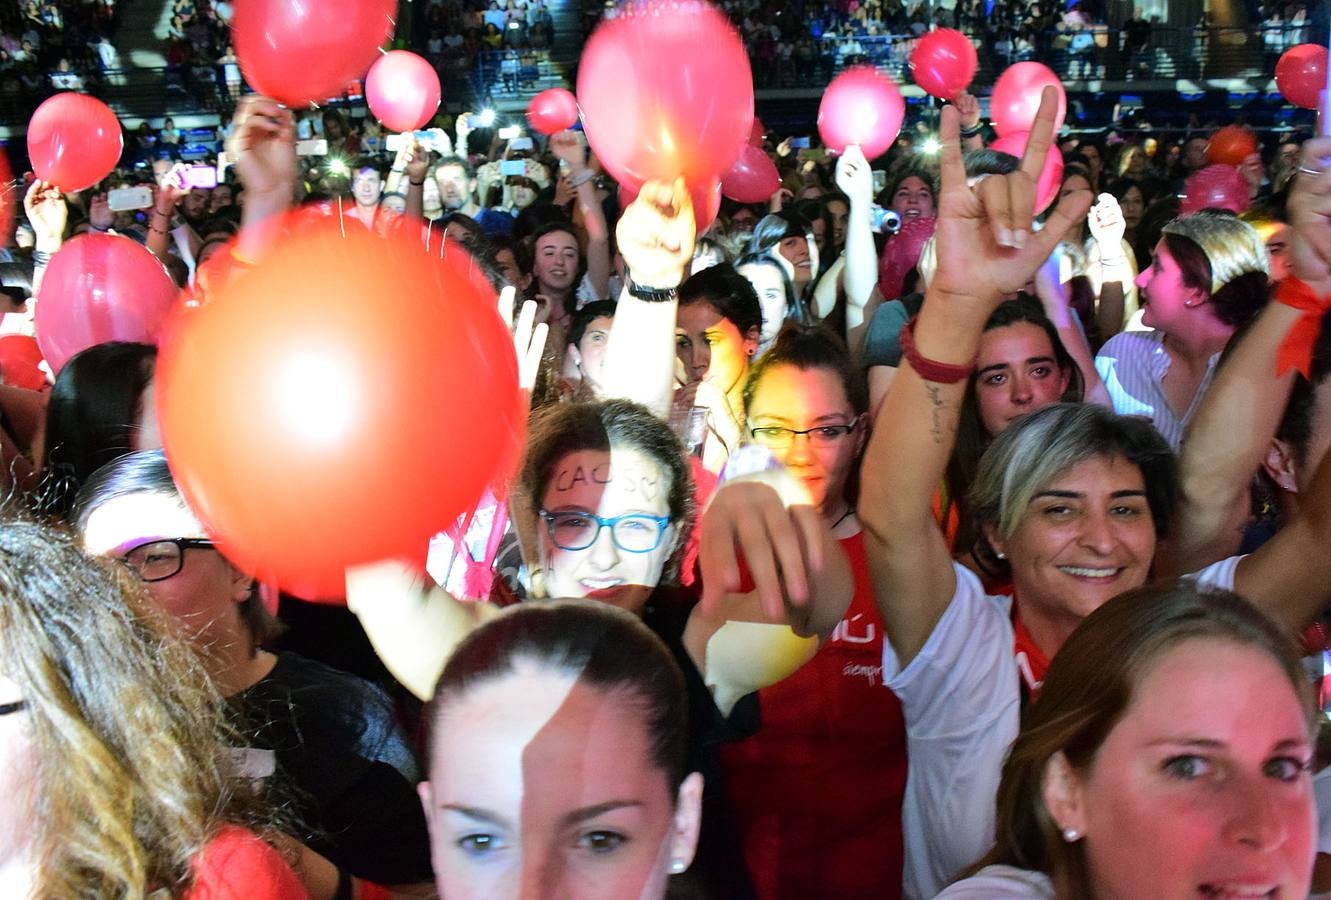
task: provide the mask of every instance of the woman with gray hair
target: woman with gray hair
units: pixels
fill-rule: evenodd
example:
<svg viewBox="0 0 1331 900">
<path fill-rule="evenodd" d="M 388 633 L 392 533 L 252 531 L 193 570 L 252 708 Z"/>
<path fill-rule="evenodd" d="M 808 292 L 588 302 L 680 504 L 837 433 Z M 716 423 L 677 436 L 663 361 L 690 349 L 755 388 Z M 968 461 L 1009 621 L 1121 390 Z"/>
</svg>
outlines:
<svg viewBox="0 0 1331 900">
<path fill-rule="evenodd" d="M 865 459 L 860 507 L 869 569 L 892 648 L 884 656 L 884 680 L 901 700 L 907 724 L 909 772 L 904 811 L 906 896 L 931 897 L 993 845 L 995 801 L 1003 759 L 1017 732 L 1021 705 L 1040 690 L 1046 664 L 1083 619 L 1115 595 L 1145 584 L 1177 490 L 1175 464 L 1167 444 L 1147 421 L 1077 404 L 1052 405 L 1009 424 L 985 453 L 971 495 L 977 530 L 1009 568 L 1012 590 L 989 596 L 973 573 L 955 564 L 932 512 L 933 497 L 950 456 L 964 393 L 984 324 L 1003 297 L 1030 280 L 1065 232 L 1086 214 L 1090 192 L 1064 196 L 1041 232 L 1031 229 L 1035 187 L 1053 132 L 1053 95 L 1045 94 L 1020 170 L 967 187 L 960 154 L 956 113 L 945 110 L 936 271 L 920 316 L 903 331 L 903 364 L 886 397 Z M 1311 618 L 1328 600 L 1328 556 L 1316 548 L 1328 539 L 1328 517 L 1317 512 L 1249 556 L 1223 560 L 1193 576 L 1198 584 L 1242 593 L 1291 629 Z M 1309 511 L 1331 509 L 1331 465 L 1316 474 Z"/>
</svg>

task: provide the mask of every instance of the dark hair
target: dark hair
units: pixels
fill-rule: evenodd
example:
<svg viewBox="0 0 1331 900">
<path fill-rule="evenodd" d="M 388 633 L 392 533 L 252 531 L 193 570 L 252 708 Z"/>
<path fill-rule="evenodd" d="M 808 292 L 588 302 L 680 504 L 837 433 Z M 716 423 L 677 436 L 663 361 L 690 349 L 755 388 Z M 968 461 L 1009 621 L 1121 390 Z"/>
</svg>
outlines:
<svg viewBox="0 0 1331 900">
<path fill-rule="evenodd" d="M 750 265 L 767 265 L 775 268 L 782 276 L 786 297 L 785 320 L 806 323 L 810 322 L 811 317 L 804 303 L 798 298 L 792 281 L 784 266 L 768 251 L 745 253 L 734 264 L 734 270 Z"/>
<path fill-rule="evenodd" d="M 764 215 L 756 224 L 749 243 L 749 252 L 754 253 L 766 251 L 774 251 L 781 241 L 789 237 L 797 237 L 806 238 L 812 230 L 811 225 L 803 216 L 791 210 Z"/>
<path fill-rule="evenodd" d="M 467 160 L 460 156 L 455 155 L 443 156 L 436 162 L 434 167 L 436 171 L 441 168 L 452 166 L 462 168 L 468 180 L 476 177 L 476 173 L 475 169 Z"/>
<path fill-rule="evenodd" d="M 1014 172 L 1020 165 L 1020 159 L 1012 154 L 988 148 L 984 148 L 968 152 L 964 155 L 964 164 L 967 177 L 972 178 L 982 175 L 989 174 L 1005 175 Z"/>
<path fill-rule="evenodd" d="M 485 232 L 475 219 L 463 213 L 455 211 L 444 215 L 435 223 L 441 228 L 445 228 L 451 224 L 457 224 L 467 232 L 469 242 L 478 245 L 483 245 L 486 240 Z"/>
<path fill-rule="evenodd" d="M 356 160 L 350 169 L 352 175 L 362 170 L 372 170 L 382 178 L 386 175 L 386 168 L 382 160 L 374 156 L 367 155 L 363 155 Z"/>
<path fill-rule="evenodd" d="M 575 676 L 578 682 L 606 693 L 630 697 L 644 717 L 653 765 L 664 773 L 672 791 L 677 791 L 686 774 L 688 711 L 683 674 L 665 644 L 637 616 L 608 604 L 584 600 L 520 603 L 470 633 L 449 657 L 423 718 L 427 728 L 427 745 L 433 744 L 441 714 L 448 704 L 478 686 L 516 674 L 523 662 L 551 671 Z"/>
<path fill-rule="evenodd" d="M 885 188 L 878 198 L 881 206 L 888 206 L 903 181 L 909 177 L 919 178 L 929 190 L 932 198 L 936 203 L 939 189 L 937 175 L 932 167 L 923 157 L 914 154 L 902 158 L 892 166 L 888 174 Z"/>
<path fill-rule="evenodd" d="M 1167 192 L 1148 204 L 1139 223 L 1133 249 L 1140 268 L 1149 263 L 1166 226 L 1179 216 L 1181 201 L 1176 195 Z M 1209 291 L 1209 279 L 1207 285 Z"/>
<path fill-rule="evenodd" d="M 705 301 L 712 306 L 736 327 L 742 338 L 754 330 L 761 332 L 763 321 L 760 301 L 751 283 L 732 266 L 726 263 L 720 263 L 693 274 L 683 282 L 679 289 L 679 305 L 682 307 Z"/>
<path fill-rule="evenodd" d="M 855 370 L 843 339 L 823 325 L 802 325 L 798 323 L 786 323 L 768 350 L 750 366 L 743 390 L 743 407 L 748 408 L 762 380 L 771 369 L 782 366 L 791 366 L 801 370 L 824 369 L 836 375 L 841 382 L 853 410 L 858 415 L 868 409 L 864 381 Z"/>
<path fill-rule="evenodd" d="M 1120 204 L 1131 189 L 1136 188 L 1142 196 L 1143 204 L 1143 217 L 1146 206 L 1150 204 L 1151 199 L 1145 186 L 1138 180 L 1127 177 L 1119 177 L 1108 183 L 1107 190 Z"/>
<path fill-rule="evenodd" d="M 692 475 L 683 447 L 666 422 L 638 404 L 625 400 L 607 400 L 596 402 L 577 402 L 561 404 L 545 409 L 533 417 L 519 478 L 518 488 L 533 510 L 540 508 L 543 496 L 559 462 L 570 454 L 584 450 L 609 451 L 616 446 L 637 450 L 660 464 L 670 478 L 667 500 L 671 522 L 677 526 L 678 543 L 664 571 L 663 580 L 675 578 L 686 537 L 691 531 L 694 508 Z"/>
<path fill-rule="evenodd" d="M 567 345 L 578 346 L 583 338 L 587 329 L 594 320 L 601 317 L 613 318 L 617 309 L 617 303 L 613 300 L 596 300 L 588 303 L 581 307 L 572 315 L 567 336 Z"/>
<path fill-rule="evenodd" d="M 90 517 L 95 510 L 113 499 L 134 494 L 160 494 L 176 498 L 185 505 L 173 478 L 163 451 L 156 449 L 125 454 L 102 466 L 85 481 L 74 498 L 70 521 L 81 534 L 85 530 Z M 255 581 L 246 600 L 240 604 L 240 614 L 250 633 L 252 642 L 251 652 L 276 638 L 282 631 L 280 623 L 268 612 L 259 595 L 259 583 Z"/>
<path fill-rule="evenodd" d="M 1059 898 L 1092 897 L 1090 876 L 1083 842 L 1066 842 L 1043 800 L 1043 782 L 1049 761 L 1060 752 L 1074 770 L 1085 772 L 1093 765 L 1099 750 L 1133 704 L 1143 680 L 1164 655 L 1189 640 L 1207 639 L 1233 642 L 1265 653 L 1280 668 L 1308 715 L 1310 731 L 1313 711 L 1298 650 L 1286 632 L 1243 598 L 1229 591 L 1202 588 L 1184 580 L 1137 588 L 1110 599 L 1084 619 L 1059 650 L 1048 669 L 1038 701 L 1024 707 L 1021 729 L 1004 763 L 997 799 L 996 846 L 974 869 L 993 864 L 1006 864 L 1049 874 Z"/>
<path fill-rule="evenodd" d="M 534 256 L 537 242 L 542 238 L 550 234 L 560 232 L 566 233 L 572 237 L 581 255 L 581 245 L 572 222 L 565 217 L 562 213 L 552 220 L 543 222 L 535 227 L 527 240 Z"/>
<path fill-rule="evenodd" d="M 1255 318 L 1267 301 L 1269 294 L 1269 278 L 1266 272 L 1249 272 L 1236 276 L 1212 294 L 1212 265 L 1204 250 L 1191 238 L 1176 233 L 1164 232 L 1162 239 L 1171 256 L 1179 267 L 1181 281 L 1185 286 L 1201 291 L 1208 296 L 1212 312 L 1219 321 L 1234 328 L 1241 328 Z"/>
<path fill-rule="evenodd" d="M 132 437 L 141 408 L 142 394 L 152 380 L 157 348 L 147 344 L 112 342 L 92 346 L 71 357 L 61 369 L 51 391 L 46 414 L 43 482 L 38 492 L 38 506 L 45 514 L 63 519 L 80 485 L 98 468 L 113 459 L 132 450 Z"/>
<path fill-rule="evenodd" d="M 507 250 L 511 253 L 520 272 L 525 275 L 530 275 L 532 268 L 532 253 L 527 243 L 508 235 L 495 235 L 488 238 L 489 250 L 489 255 L 491 262 L 497 264 L 497 254 L 503 250 Z"/>
</svg>

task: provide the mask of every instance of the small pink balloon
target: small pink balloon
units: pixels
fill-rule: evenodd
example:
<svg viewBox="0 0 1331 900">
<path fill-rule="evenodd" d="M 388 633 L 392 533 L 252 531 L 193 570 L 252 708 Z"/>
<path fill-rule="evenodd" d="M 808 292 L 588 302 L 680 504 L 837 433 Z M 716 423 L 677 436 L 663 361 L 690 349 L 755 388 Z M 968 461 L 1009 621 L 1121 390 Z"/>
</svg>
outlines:
<svg viewBox="0 0 1331 900">
<path fill-rule="evenodd" d="M 365 94 L 370 110 L 388 129 L 398 132 L 413 131 L 422 127 L 434 117 L 441 100 L 441 86 L 438 74 L 430 63 L 416 54 L 407 51 L 395 50 L 384 54 L 370 67 L 365 83 Z"/>
<path fill-rule="evenodd" d="M 896 85 L 871 66 L 856 66 L 844 71 L 829 84 L 820 103 L 817 123 L 825 147 L 839 154 L 852 144 L 860 146 L 866 158 L 871 160 L 885 152 L 897 137 L 904 118 L 904 100 Z"/>
<path fill-rule="evenodd" d="M 690 185 L 689 189 L 693 205 L 696 233 L 701 236 L 713 223 L 719 213 L 722 196 L 722 186 L 720 180 L 713 179 L 701 184 Z M 642 187 L 629 184 L 620 184 L 618 191 L 619 209 L 623 210 L 636 199 Z"/>
<path fill-rule="evenodd" d="M 579 113 L 575 96 L 569 91 L 563 88 L 552 88 L 541 92 L 532 98 L 527 110 L 528 121 L 535 130 L 548 136 L 570 128 L 577 122 Z"/>
<path fill-rule="evenodd" d="M 83 234 L 68 241 L 55 253 L 46 269 L 38 294 L 35 324 L 38 342 L 43 354 L 56 373 L 76 353 L 91 346 L 110 341 L 155 343 L 159 332 L 177 300 L 177 287 L 157 258 L 143 246 L 126 237 L 107 234 Z"/>
<path fill-rule="evenodd" d="M 1067 107 L 1066 93 L 1056 74 L 1044 64 L 1029 61 L 1016 63 L 1004 70 L 995 83 L 991 99 L 991 119 L 996 130 L 1001 135 L 1017 132 L 1028 132 L 1033 125 L 1040 103 L 1043 89 L 1047 86 L 1057 87 L 1058 104 L 1055 122 L 1055 134 L 1061 128 L 1065 120 Z"/>
<path fill-rule="evenodd" d="M 44 101 L 32 115 L 27 131 L 27 145 L 34 173 L 39 180 L 51 182 L 66 192 L 76 192 L 90 187 L 105 178 L 117 165 L 123 149 L 123 138 L 121 126 L 113 111 L 101 101 L 84 94 L 67 92 L 57 94 Z"/>
<path fill-rule="evenodd" d="M 1206 209 L 1227 209 L 1238 215 L 1246 211 L 1250 203 L 1251 191 L 1249 183 L 1235 166 L 1216 163 L 1200 169 L 1186 180 L 1180 214 L 1187 215 Z"/>
<path fill-rule="evenodd" d="M 970 39 L 960 32 L 952 29 L 940 28 L 926 34 L 919 41 L 910 58 L 910 64 L 915 82 L 930 95 L 946 100 L 953 99 L 970 85 L 978 67 L 978 54 Z"/>
<path fill-rule="evenodd" d="M 773 161 L 758 147 L 746 144 L 742 149 L 739 156 L 722 179 L 722 191 L 725 196 L 742 203 L 757 203 L 766 201 L 780 188 L 780 176 Z"/>
<path fill-rule="evenodd" d="M 1051 145 L 1046 156 L 1045 163 L 1037 183 L 1037 191 L 1036 214 L 1041 213 L 1051 205 L 1060 191 L 1065 163 L 1056 145 Z M 1027 132 L 1017 132 L 1002 136 L 989 145 L 990 149 L 1001 151 L 1022 159 L 1029 136 Z"/>
</svg>

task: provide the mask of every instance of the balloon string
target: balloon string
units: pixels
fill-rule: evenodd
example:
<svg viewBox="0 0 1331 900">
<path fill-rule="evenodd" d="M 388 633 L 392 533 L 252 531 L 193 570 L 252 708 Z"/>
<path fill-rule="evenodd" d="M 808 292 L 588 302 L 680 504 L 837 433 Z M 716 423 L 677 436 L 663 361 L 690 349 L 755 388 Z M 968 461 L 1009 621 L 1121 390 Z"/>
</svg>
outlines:
<svg viewBox="0 0 1331 900">
<path fill-rule="evenodd" d="M 341 231 L 341 235 L 345 240 L 345 227 L 343 219 L 342 199 L 338 198 L 337 206 L 339 218 L 339 224 Z"/>
<path fill-rule="evenodd" d="M 433 219 L 427 219 L 427 233 L 426 248 L 428 254 L 429 253 L 432 234 Z"/>
</svg>

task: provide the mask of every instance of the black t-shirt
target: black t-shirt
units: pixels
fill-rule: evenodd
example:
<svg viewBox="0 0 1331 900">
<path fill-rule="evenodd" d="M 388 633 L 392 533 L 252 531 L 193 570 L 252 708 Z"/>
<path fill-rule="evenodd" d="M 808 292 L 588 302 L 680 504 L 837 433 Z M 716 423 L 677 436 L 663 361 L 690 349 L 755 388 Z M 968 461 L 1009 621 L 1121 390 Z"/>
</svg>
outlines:
<svg viewBox="0 0 1331 900">
<path fill-rule="evenodd" d="M 266 786 L 268 797 L 293 817 L 303 843 L 349 873 L 375 883 L 388 885 L 432 882 L 427 824 L 414 787 L 420 776 L 417 761 L 395 718 L 387 695 L 366 681 L 292 653 L 280 653 L 270 674 L 233 700 L 241 730 L 253 749 L 271 752 L 275 769 Z"/>
</svg>

